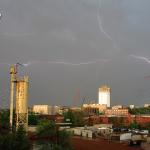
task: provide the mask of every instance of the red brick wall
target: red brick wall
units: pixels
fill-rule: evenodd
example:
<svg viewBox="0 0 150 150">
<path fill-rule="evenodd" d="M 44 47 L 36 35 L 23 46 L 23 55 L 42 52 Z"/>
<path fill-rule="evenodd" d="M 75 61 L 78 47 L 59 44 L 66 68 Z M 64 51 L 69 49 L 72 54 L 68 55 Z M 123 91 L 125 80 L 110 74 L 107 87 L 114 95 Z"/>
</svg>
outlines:
<svg viewBox="0 0 150 150">
<path fill-rule="evenodd" d="M 146 116 L 133 116 L 135 115 L 131 116 L 133 115 L 129 115 L 124 117 L 125 123 L 125 125 L 131 125 L 129 124 L 135 121 L 142 126 L 147 125 L 145 124 L 150 123 L 150 117 Z M 106 116 L 92 116 L 91 115 L 90 120 L 93 124 L 97 124 L 101 123 L 108 124 L 109 122 L 108 121 L 108 117 Z"/>
</svg>

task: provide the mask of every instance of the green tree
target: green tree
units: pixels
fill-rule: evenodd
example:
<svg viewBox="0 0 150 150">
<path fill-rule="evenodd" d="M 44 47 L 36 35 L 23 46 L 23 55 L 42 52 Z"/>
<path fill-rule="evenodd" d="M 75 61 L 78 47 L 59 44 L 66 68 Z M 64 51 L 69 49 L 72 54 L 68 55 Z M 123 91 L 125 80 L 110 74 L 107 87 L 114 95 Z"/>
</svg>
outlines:
<svg viewBox="0 0 150 150">
<path fill-rule="evenodd" d="M 84 115 L 85 114 L 81 111 L 74 112 L 70 110 L 71 111 L 69 111 L 65 113 L 64 114 L 64 118 L 67 123 L 68 121 L 67 122 L 68 118 L 70 121 L 68 122 L 72 123 L 72 126 L 84 126 L 85 124 Z"/>
<path fill-rule="evenodd" d="M 131 129 L 139 129 L 140 125 L 139 127 L 139 124 L 135 121 L 131 123 L 130 126 Z"/>
<path fill-rule="evenodd" d="M 50 136 L 48 137 L 53 136 L 57 135 L 56 134 L 56 127 L 54 122 L 52 121 L 45 120 L 41 120 L 41 122 L 40 120 L 37 126 L 37 134 L 40 138 L 41 137 L 45 136 L 43 137 L 48 136 L 46 137 Z"/>
<path fill-rule="evenodd" d="M 118 122 L 117 117 L 109 117 L 108 119 L 109 123 L 113 124 L 113 126 L 117 127 L 118 126 Z"/>
<path fill-rule="evenodd" d="M 33 113 L 29 113 L 28 118 L 28 124 L 31 125 L 37 125 L 38 121 L 38 119 L 37 115 Z"/>
<path fill-rule="evenodd" d="M 79 111 L 78 113 L 78 111 L 73 113 L 74 115 L 74 126 L 84 126 L 84 116 L 83 112 Z"/>
<path fill-rule="evenodd" d="M 30 149 L 30 143 L 27 135 L 23 127 L 21 126 L 20 126 L 15 134 L 16 147 L 19 147 L 20 149 L 21 150 L 25 150 Z"/>
<path fill-rule="evenodd" d="M 37 136 L 41 139 L 36 143 L 39 147 L 40 145 L 40 150 L 46 150 L 44 149 L 49 150 L 72 150 L 72 148 L 70 144 L 70 134 L 67 132 L 63 130 L 61 131 L 60 132 L 59 128 L 54 122 L 46 120 L 42 120 L 38 123 L 37 130 Z"/>
<path fill-rule="evenodd" d="M 123 117 L 119 117 L 118 119 L 118 123 L 120 127 L 124 127 L 125 125 L 125 118 Z"/>
<path fill-rule="evenodd" d="M 65 122 L 69 122 L 73 124 L 75 122 L 75 118 L 74 113 L 70 110 L 67 112 L 66 112 L 63 114 Z"/>
<path fill-rule="evenodd" d="M 150 107 L 145 107 L 147 108 L 143 107 L 140 107 L 142 108 L 136 108 L 130 109 L 129 107 L 129 113 L 135 115 L 137 115 L 144 114 L 142 115 L 146 114 L 150 114 Z"/>
<path fill-rule="evenodd" d="M 7 110 L 2 110 L 0 113 L 0 126 L 5 129 L 9 129 L 9 111 Z"/>
<path fill-rule="evenodd" d="M 26 133 L 22 127 L 20 127 L 16 132 L 12 133 L 8 133 L 4 135 L 0 135 L 0 149 L 3 150 L 30 150 L 30 145 L 29 140 L 26 134 Z"/>
<path fill-rule="evenodd" d="M 149 132 L 150 134 L 150 122 L 148 123 L 147 123 L 145 127 Z"/>
<path fill-rule="evenodd" d="M 110 117 L 108 118 L 109 122 L 110 123 L 111 123 L 116 127 L 124 127 L 125 126 L 125 122 L 124 117 Z"/>
<path fill-rule="evenodd" d="M 59 136 L 58 141 L 59 139 L 59 144 L 62 145 L 60 146 L 65 148 L 65 150 L 71 150 L 72 148 L 70 139 L 71 135 L 71 133 L 69 132 L 64 131 L 66 130 L 60 130 L 58 133 L 58 138 Z"/>
</svg>

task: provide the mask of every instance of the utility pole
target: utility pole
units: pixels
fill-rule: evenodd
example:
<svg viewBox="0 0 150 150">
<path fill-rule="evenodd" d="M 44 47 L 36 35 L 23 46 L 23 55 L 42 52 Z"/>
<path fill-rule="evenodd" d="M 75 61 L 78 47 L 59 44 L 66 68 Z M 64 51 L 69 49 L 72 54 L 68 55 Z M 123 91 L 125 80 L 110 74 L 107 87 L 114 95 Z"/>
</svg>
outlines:
<svg viewBox="0 0 150 150">
<path fill-rule="evenodd" d="M 14 90 L 16 78 L 16 72 L 17 74 L 15 66 L 13 64 L 10 68 L 10 75 L 11 79 L 9 80 L 11 80 L 10 91 L 10 127 L 12 132 L 13 124 L 13 107 L 14 103 L 13 105 L 14 101 Z"/>
</svg>

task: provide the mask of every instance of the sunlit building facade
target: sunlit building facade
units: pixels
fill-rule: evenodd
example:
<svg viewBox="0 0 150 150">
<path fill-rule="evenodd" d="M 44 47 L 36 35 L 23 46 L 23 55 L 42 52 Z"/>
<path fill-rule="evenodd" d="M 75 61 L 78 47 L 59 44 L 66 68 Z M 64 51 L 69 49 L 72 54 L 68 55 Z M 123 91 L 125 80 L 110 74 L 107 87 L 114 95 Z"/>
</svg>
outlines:
<svg viewBox="0 0 150 150">
<path fill-rule="evenodd" d="M 107 108 L 107 106 L 106 105 L 94 104 L 83 104 L 82 108 L 83 106 L 82 110 L 83 108 L 83 111 L 88 113 L 89 114 L 95 114 L 104 113 Z"/>
<path fill-rule="evenodd" d="M 108 109 L 105 111 L 105 115 L 108 116 L 128 116 L 129 114 L 129 113 L 128 109 L 124 109 L 126 108 L 122 109 Z"/>
<path fill-rule="evenodd" d="M 50 114 L 50 107 L 47 105 L 34 105 L 33 107 L 33 111 L 34 113 L 43 114 L 47 115 Z"/>
<path fill-rule="evenodd" d="M 103 87 L 99 88 L 98 97 L 98 104 L 105 105 L 107 105 L 107 107 L 110 107 L 111 95 L 111 91 L 109 87 L 105 85 L 106 86 L 101 86 Z"/>
</svg>

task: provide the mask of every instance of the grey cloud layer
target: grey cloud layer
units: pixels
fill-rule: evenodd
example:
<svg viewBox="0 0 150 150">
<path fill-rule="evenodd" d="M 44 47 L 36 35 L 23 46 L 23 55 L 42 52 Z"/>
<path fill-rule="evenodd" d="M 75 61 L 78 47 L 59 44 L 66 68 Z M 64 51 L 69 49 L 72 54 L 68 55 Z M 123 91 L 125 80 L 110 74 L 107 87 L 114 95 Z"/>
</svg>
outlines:
<svg viewBox="0 0 150 150">
<path fill-rule="evenodd" d="M 127 104 L 131 102 L 141 104 L 150 97 L 148 90 L 150 87 L 147 80 L 146 81 L 143 77 L 150 74 L 149 68 L 149 64 L 143 63 L 148 58 L 150 58 L 150 41 L 150 21 L 149 16 L 150 12 L 149 8 L 150 2 L 149 0 L 68 0 L 27 0 L 23 1 L 17 0 L 0 0 L 0 11 L 2 12 L 3 16 L 0 22 L 0 65 L 1 69 L 0 76 L 0 90 L 3 91 L 3 87 L 8 90 L 9 86 L 8 78 L 9 76 L 8 71 L 9 67 L 5 64 L 15 63 L 19 61 L 29 66 L 27 69 L 30 75 L 30 80 L 31 84 L 30 91 L 30 104 L 43 102 L 51 104 L 72 104 L 77 90 L 79 89 L 82 96 L 86 96 L 90 100 L 97 100 L 97 90 L 99 86 L 106 83 L 112 87 L 112 98 L 113 104 L 122 103 Z M 29 65 L 31 61 L 35 65 Z M 38 62 L 50 62 L 48 63 L 36 63 Z M 83 67 L 74 67 L 80 65 Z M 141 90 L 141 96 L 139 93 Z"/>
</svg>

